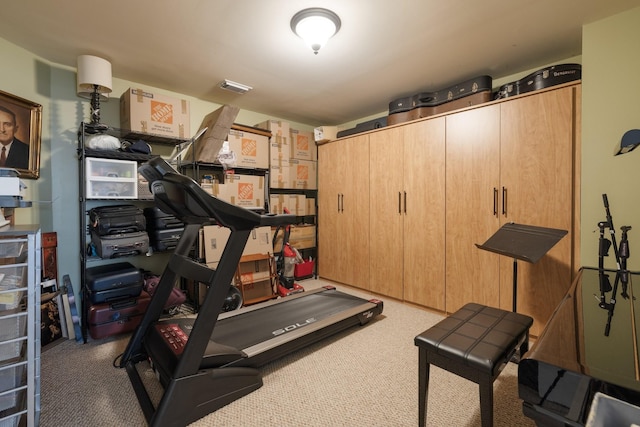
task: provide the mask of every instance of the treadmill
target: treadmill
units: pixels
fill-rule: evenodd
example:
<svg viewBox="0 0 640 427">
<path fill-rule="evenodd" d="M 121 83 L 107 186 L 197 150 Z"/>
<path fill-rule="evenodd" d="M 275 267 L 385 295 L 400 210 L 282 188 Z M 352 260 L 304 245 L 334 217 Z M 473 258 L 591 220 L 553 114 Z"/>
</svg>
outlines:
<svg viewBox="0 0 640 427">
<path fill-rule="evenodd" d="M 261 387 L 263 383 L 259 367 L 282 356 L 356 325 L 364 325 L 383 311 L 383 302 L 377 299 L 367 300 L 337 291 L 333 286 L 312 290 L 227 313 L 221 313 L 227 293 L 248 238 L 255 227 L 288 225 L 294 221 L 295 215 L 261 215 L 253 211 L 227 203 L 207 193 L 192 179 L 179 173 L 159 156 L 141 165 L 138 171 L 148 180 L 156 204 L 160 209 L 175 216 L 185 223 L 184 231 L 166 267 L 141 323 L 134 332 L 120 361 L 120 366 L 125 368 L 147 422 L 152 426 L 185 426 Z M 210 285 L 196 318 L 160 319 L 164 305 L 176 283 L 181 277 Z M 231 232 L 215 271 L 190 258 L 189 254 L 198 239 L 200 228 L 208 224 L 216 224 L 230 228 Z M 143 361 L 150 361 L 165 391 L 156 407 L 135 365 Z"/>
</svg>

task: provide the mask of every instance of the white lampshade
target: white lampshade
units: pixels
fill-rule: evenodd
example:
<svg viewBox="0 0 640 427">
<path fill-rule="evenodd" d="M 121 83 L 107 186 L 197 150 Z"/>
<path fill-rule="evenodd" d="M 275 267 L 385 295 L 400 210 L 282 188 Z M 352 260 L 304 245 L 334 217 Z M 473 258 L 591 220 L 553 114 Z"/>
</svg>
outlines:
<svg viewBox="0 0 640 427">
<path fill-rule="evenodd" d="M 337 33 L 340 28 L 341 24 L 340 18 L 333 12 L 329 10 L 320 8 L 309 8 L 296 13 L 291 20 L 291 27 L 294 32 L 305 41 L 307 45 L 311 47 L 316 55 L 322 46 L 323 47 L 330 38 Z"/>
<path fill-rule="evenodd" d="M 97 92 L 101 94 L 107 94 L 112 92 L 112 70 L 110 62 L 102 58 L 89 55 L 80 55 L 77 59 L 77 93 L 80 95 L 87 95 L 93 93 L 97 84 Z"/>
</svg>

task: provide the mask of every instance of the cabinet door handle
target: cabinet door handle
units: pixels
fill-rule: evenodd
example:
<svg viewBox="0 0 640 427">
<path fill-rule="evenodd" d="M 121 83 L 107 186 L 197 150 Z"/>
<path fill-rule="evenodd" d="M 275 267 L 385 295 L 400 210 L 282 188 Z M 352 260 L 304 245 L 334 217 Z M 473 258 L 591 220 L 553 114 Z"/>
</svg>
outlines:
<svg viewBox="0 0 640 427">
<path fill-rule="evenodd" d="M 341 194 L 340 197 L 341 202 L 340 203 L 340 211 L 343 212 L 344 212 L 344 194 Z"/>
<path fill-rule="evenodd" d="M 407 194 L 405 190 L 404 195 L 404 212 L 406 216 L 407 210 Z"/>
<path fill-rule="evenodd" d="M 402 197 L 401 192 L 398 192 L 398 213 L 401 214 L 402 212 Z"/>
<path fill-rule="evenodd" d="M 502 214 L 506 216 L 507 212 L 507 191 L 506 187 L 503 186 L 502 189 Z"/>
<path fill-rule="evenodd" d="M 337 211 L 340 212 L 340 193 L 338 193 L 337 196 Z"/>
<path fill-rule="evenodd" d="M 498 216 L 498 190 L 495 186 L 493 189 L 493 214 L 494 216 Z"/>
</svg>

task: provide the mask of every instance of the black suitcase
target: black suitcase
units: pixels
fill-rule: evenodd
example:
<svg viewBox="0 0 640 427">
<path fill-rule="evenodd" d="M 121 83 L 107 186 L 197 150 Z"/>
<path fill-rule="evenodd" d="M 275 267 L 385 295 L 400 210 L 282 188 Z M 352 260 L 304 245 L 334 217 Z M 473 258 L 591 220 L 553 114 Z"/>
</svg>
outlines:
<svg viewBox="0 0 640 427">
<path fill-rule="evenodd" d="M 150 230 L 148 231 L 151 247 L 156 251 L 166 251 L 175 249 L 180 238 L 184 230 L 184 227 L 180 228 L 174 228 Z"/>
<path fill-rule="evenodd" d="M 146 219 L 147 227 L 148 230 L 162 229 L 177 228 L 184 228 L 184 223 L 178 219 L 173 215 L 166 213 L 157 207 L 146 207 L 143 212 Z"/>
<path fill-rule="evenodd" d="M 108 303 L 102 303 L 94 304 L 89 307 L 88 318 L 88 327 L 90 336 L 94 339 L 98 339 L 113 335 L 129 332 L 138 326 L 148 306 L 151 299 L 150 295 L 143 290 L 138 297 L 124 299 Z"/>
<path fill-rule="evenodd" d="M 142 270 L 127 262 L 116 262 L 118 263 L 105 264 L 93 267 L 87 268 L 85 274 L 86 285 L 89 291 L 102 291 L 138 284 L 142 285 L 144 282 L 144 276 Z"/>
<path fill-rule="evenodd" d="M 107 264 L 89 268 L 86 270 L 85 277 L 86 286 L 89 293 L 90 301 L 94 304 L 98 304 L 121 299 L 131 298 L 139 296 L 142 290 L 144 282 L 144 277 L 142 271 L 126 261 L 119 263 Z"/>
<path fill-rule="evenodd" d="M 149 237 L 146 231 L 135 232 L 111 235 L 100 235 L 93 230 L 91 232 L 91 241 L 96 251 L 97 256 L 107 259 L 139 255 L 147 253 L 149 249 Z"/>
<path fill-rule="evenodd" d="M 92 208 L 89 212 L 90 230 L 94 231 L 99 235 L 119 234 L 133 232 L 138 232 L 146 230 L 146 220 L 142 210 L 134 205 L 115 205 L 111 206 L 103 206 Z"/>
</svg>

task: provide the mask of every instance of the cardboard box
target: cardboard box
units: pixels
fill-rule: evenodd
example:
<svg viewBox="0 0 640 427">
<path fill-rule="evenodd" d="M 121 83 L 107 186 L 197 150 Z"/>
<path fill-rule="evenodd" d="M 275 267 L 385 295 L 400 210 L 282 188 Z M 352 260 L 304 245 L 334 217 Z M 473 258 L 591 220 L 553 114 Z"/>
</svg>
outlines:
<svg viewBox="0 0 640 427">
<path fill-rule="evenodd" d="M 220 157 L 223 155 L 231 155 L 235 161 L 226 165 L 230 167 L 237 167 L 263 169 L 269 169 L 269 138 L 268 133 L 264 134 L 255 133 L 244 130 L 237 130 L 232 127 L 227 137 L 227 140 L 220 151 L 217 159 L 219 163 L 224 163 Z"/>
<path fill-rule="evenodd" d="M 314 141 L 314 137 L 313 132 L 301 131 L 294 129 L 290 129 L 290 137 L 291 141 L 290 146 L 290 157 L 295 159 L 306 160 L 317 160 L 317 147 Z"/>
<path fill-rule="evenodd" d="M 272 162 L 270 168 L 270 188 L 292 188 L 291 179 L 291 174 L 290 159 L 282 159 L 276 163 Z"/>
<path fill-rule="evenodd" d="M 225 105 L 208 114 L 204 117 L 196 135 L 204 130 L 204 133 L 192 144 L 188 147 L 186 152 L 183 157 L 184 160 L 201 162 L 206 163 L 215 163 L 222 147 L 229 134 L 230 130 L 239 111 L 239 107 Z"/>
<path fill-rule="evenodd" d="M 268 258 L 252 261 L 241 261 L 238 266 L 238 270 L 242 284 L 247 284 L 259 281 L 270 279 L 271 275 L 270 260 Z"/>
<path fill-rule="evenodd" d="M 252 300 L 270 297 L 274 295 L 274 290 L 270 279 L 267 279 L 244 285 L 243 284 L 241 291 L 243 295 L 244 304 L 246 305 L 252 303 Z"/>
<path fill-rule="evenodd" d="M 337 138 L 337 126 L 322 126 L 314 128 L 314 138 L 316 142 L 326 142 L 331 141 Z"/>
<path fill-rule="evenodd" d="M 298 189 L 317 189 L 317 162 L 309 161 L 307 160 L 291 159 L 290 164 L 290 177 L 289 188 Z"/>
<path fill-rule="evenodd" d="M 270 197 L 270 208 L 269 212 L 273 214 L 281 214 L 285 212 L 283 212 L 283 208 L 285 205 L 286 195 L 282 194 L 271 194 Z"/>
<path fill-rule="evenodd" d="M 316 199 L 314 198 L 306 198 L 306 215 L 316 215 Z"/>
<path fill-rule="evenodd" d="M 289 145 L 290 131 L 290 126 L 288 122 L 275 120 L 268 120 L 255 125 L 255 127 L 267 130 L 271 132 L 271 143 L 278 145 Z"/>
<path fill-rule="evenodd" d="M 189 101 L 160 94 L 156 94 L 139 89 L 130 88 L 120 96 L 120 127 L 124 129 L 147 134 L 158 135 L 174 138 L 187 138 L 191 137 L 190 128 L 190 110 Z"/>
<path fill-rule="evenodd" d="M 207 264 L 220 262 L 219 261 L 230 234 L 229 228 L 212 225 L 203 227 L 203 244 L 205 261 Z M 247 242 L 243 252 L 243 256 L 258 254 L 273 254 L 272 239 L 272 233 L 270 227 L 258 227 L 253 230 Z"/>
<path fill-rule="evenodd" d="M 316 245 L 316 225 L 295 225 L 291 226 L 289 240 L 290 245 L 299 250 L 302 249 L 314 248 Z M 274 243 L 274 253 L 278 253 L 282 251 L 282 242 L 283 234 L 281 231 L 277 237 L 276 241 Z M 272 233 L 275 233 L 276 227 L 272 227 Z"/>
<path fill-rule="evenodd" d="M 232 174 L 224 174 L 224 183 L 213 186 L 214 195 L 219 198 L 232 204 L 248 208 L 264 208 L 265 196 L 264 177 L 256 175 Z"/>
</svg>

